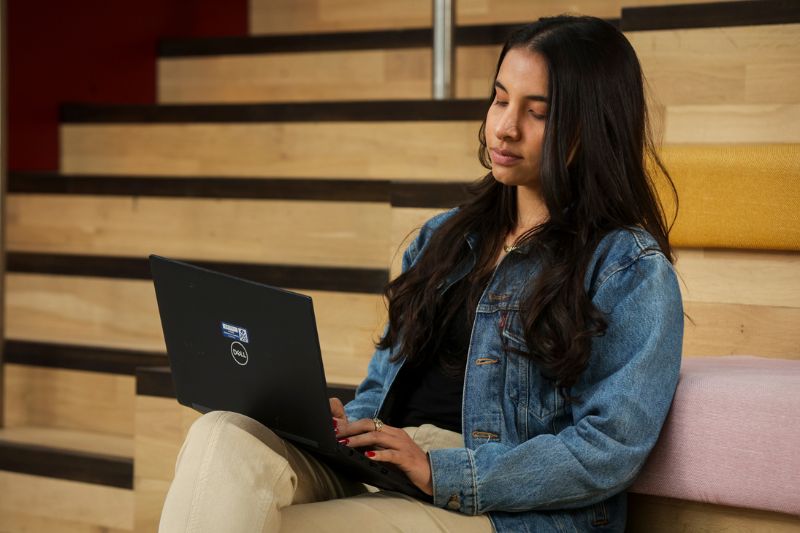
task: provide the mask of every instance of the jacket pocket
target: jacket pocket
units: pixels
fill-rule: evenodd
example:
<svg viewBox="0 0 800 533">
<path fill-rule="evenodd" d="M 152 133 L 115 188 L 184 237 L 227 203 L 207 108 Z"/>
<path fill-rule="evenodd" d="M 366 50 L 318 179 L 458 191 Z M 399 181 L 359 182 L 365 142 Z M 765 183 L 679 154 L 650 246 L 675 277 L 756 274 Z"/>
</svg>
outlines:
<svg viewBox="0 0 800 533">
<path fill-rule="evenodd" d="M 563 412 L 565 408 L 565 402 L 552 381 L 543 376 L 535 362 L 530 358 L 529 351 L 522 329 L 519 313 L 515 311 L 506 311 L 502 329 L 503 345 L 507 361 L 506 370 L 507 393 L 511 400 L 517 405 L 518 411 L 523 410 L 521 418 L 531 417 L 543 426 L 535 429 L 532 433 L 537 434 L 547 430 L 549 421 L 555 416 Z"/>
</svg>

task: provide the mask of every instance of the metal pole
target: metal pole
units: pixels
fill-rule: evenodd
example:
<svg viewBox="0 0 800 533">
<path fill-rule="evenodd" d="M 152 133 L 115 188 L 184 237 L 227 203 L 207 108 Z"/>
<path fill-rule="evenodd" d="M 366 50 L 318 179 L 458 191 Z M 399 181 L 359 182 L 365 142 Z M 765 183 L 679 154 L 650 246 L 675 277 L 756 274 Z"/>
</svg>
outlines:
<svg viewBox="0 0 800 533">
<path fill-rule="evenodd" d="M 455 0 L 433 0 L 433 73 L 432 77 L 433 85 L 433 99 L 438 100 L 450 99 L 455 97 L 455 48 L 454 44 L 455 22 Z"/>
</svg>

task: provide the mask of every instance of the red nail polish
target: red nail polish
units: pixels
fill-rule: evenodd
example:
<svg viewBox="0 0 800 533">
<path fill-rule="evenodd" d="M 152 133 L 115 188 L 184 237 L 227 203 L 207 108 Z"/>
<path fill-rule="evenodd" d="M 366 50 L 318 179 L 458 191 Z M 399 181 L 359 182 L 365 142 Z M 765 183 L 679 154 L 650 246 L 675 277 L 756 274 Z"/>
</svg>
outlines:
<svg viewBox="0 0 800 533">
<path fill-rule="evenodd" d="M 341 439 L 340 439 L 337 441 L 341 444 L 346 445 L 349 443 L 349 439 L 345 438 Z"/>
<path fill-rule="evenodd" d="M 366 451 L 365 454 L 367 457 L 371 458 L 375 456 L 377 454 L 373 451 Z"/>
</svg>

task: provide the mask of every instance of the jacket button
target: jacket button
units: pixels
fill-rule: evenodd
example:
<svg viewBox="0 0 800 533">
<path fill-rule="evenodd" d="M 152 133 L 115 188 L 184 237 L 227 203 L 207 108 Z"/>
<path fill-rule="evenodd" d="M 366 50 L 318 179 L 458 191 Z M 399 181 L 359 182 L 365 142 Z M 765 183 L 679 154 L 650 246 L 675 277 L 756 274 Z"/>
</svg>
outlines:
<svg viewBox="0 0 800 533">
<path fill-rule="evenodd" d="M 452 510 L 456 510 L 460 509 L 460 504 L 458 496 L 454 494 L 450 496 L 450 497 L 447 504 L 447 508 Z"/>
</svg>

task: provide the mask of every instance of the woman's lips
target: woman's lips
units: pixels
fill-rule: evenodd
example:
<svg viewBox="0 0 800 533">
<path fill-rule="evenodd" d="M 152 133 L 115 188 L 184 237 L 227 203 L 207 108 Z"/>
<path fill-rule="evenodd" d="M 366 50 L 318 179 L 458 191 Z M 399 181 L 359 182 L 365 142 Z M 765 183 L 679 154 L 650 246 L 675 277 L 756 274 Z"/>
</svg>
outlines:
<svg viewBox="0 0 800 533">
<path fill-rule="evenodd" d="M 506 153 L 496 149 L 491 149 L 491 158 L 493 163 L 503 166 L 511 166 L 521 161 L 522 157 L 517 156 Z"/>
</svg>

